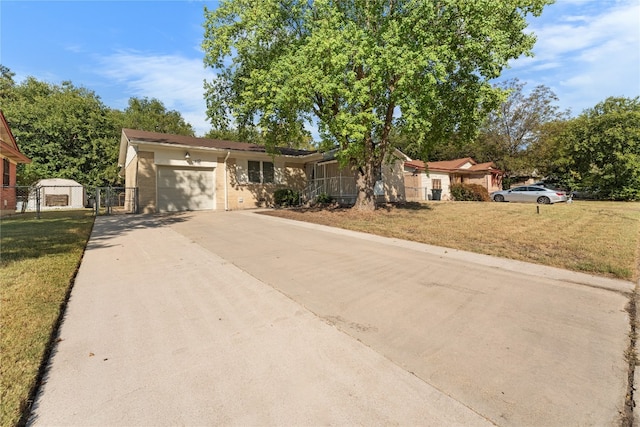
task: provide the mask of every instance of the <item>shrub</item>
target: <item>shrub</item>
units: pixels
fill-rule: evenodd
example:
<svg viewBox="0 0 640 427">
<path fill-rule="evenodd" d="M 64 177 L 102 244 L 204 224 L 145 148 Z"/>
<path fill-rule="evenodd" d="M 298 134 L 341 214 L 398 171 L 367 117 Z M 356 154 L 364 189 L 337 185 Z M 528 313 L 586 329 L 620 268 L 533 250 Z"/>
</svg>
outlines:
<svg viewBox="0 0 640 427">
<path fill-rule="evenodd" d="M 333 202 L 333 198 L 327 194 L 326 193 L 322 193 L 318 195 L 316 199 L 316 203 L 321 204 L 329 204 Z"/>
<path fill-rule="evenodd" d="M 279 189 L 275 190 L 274 195 L 274 204 L 277 206 L 293 206 L 299 204 L 300 198 L 300 193 L 294 190 L 286 188 L 288 189 Z"/>
<path fill-rule="evenodd" d="M 451 184 L 450 191 L 452 196 L 454 200 L 459 201 L 490 201 L 489 193 L 486 188 L 478 184 L 462 184 Z"/>
</svg>

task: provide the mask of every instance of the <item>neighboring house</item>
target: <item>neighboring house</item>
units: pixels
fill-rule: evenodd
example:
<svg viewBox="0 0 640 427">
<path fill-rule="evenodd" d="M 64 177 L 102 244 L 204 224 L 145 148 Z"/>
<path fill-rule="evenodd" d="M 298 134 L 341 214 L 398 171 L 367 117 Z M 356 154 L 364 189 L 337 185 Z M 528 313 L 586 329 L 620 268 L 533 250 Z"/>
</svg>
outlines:
<svg viewBox="0 0 640 427">
<path fill-rule="evenodd" d="M 340 167 L 335 156 L 336 151 L 333 150 L 323 154 L 322 159 L 315 162 L 307 167 L 307 173 L 310 178 L 308 199 L 312 199 L 324 193 L 338 203 L 347 205 L 355 203 L 357 197 L 356 176 L 349 169 Z M 391 161 L 383 164 L 377 175 L 377 180 L 374 190 L 377 202 L 396 202 L 405 200 L 405 188 L 403 176 L 403 168 L 404 162 L 410 159 L 399 150 L 395 150 Z"/>
<path fill-rule="evenodd" d="M 425 163 L 419 160 L 412 160 L 404 162 L 404 174 L 405 188 L 407 200 L 413 201 L 426 200 L 451 200 L 450 186 L 455 183 L 478 184 L 486 188 L 489 193 L 502 189 L 502 172 L 491 162 L 477 164 L 472 158 L 462 158 L 448 161 L 429 162 Z"/>
<path fill-rule="evenodd" d="M 543 179 L 544 177 L 538 174 L 537 170 L 534 170 L 530 172 L 521 172 L 511 173 L 509 177 L 510 188 L 517 186 L 527 185 L 531 185 L 536 183 Z"/>
<path fill-rule="evenodd" d="M 36 210 L 39 202 L 39 210 L 79 209 L 86 208 L 86 195 L 85 188 L 79 183 L 71 179 L 53 178 L 39 180 L 33 187 L 29 195 L 26 210 Z"/>
<path fill-rule="evenodd" d="M 0 191 L 0 216 L 15 213 L 16 209 L 16 168 L 18 163 L 29 163 L 32 161 L 21 153 L 4 115 L 0 109 L 0 172 L 2 175 L 2 187 Z"/>
<path fill-rule="evenodd" d="M 265 147 L 255 144 L 167 134 L 127 129 L 123 129 L 118 163 L 125 180 L 125 188 L 137 188 L 137 210 L 142 213 L 194 210 L 233 210 L 272 206 L 274 193 L 278 188 L 289 188 L 300 192 L 310 200 L 323 193 L 342 203 L 354 203 L 356 195 L 354 174 L 339 168 L 333 152 L 325 153 L 280 147 L 275 155 L 267 153 Z M 375 191 L 380 201 L 393 201 L 404 200 L 403 162 L 409 159 L 398 151 L 395 161 L 383 167 Z"/>
<path fill-rule="evenodd" d="M 279 148 L 277 156 L 267 153 L 265 147 L 254 144 L 158 133 L 123 128 L 118 162 L 125 179 L 125 188 L 137 188 L 139 212 L 146 213 L 191 210 L 231 210 L 253 208 L 273 205 L 273 192 L 279 188 L 290 188 L 300 191 L 304 190 L 307 184 L 306 167 L 323 156 L 318 152 L 285 148 Z"/>
</svg>

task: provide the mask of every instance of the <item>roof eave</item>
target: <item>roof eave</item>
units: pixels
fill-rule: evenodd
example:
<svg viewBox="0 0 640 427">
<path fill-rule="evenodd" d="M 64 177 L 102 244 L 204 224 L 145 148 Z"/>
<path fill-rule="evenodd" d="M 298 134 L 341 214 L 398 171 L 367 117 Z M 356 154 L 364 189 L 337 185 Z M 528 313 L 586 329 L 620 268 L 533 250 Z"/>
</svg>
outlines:
<svg viewBox="0 0 640 427">
<path fill-rule="evenodd" d="M 4 157 L 9 159 L 17 163 L 22 163 L 26 164 L 31 163 L 31 159 L 30 159 L 22 153 L 11 148 L 3 144 L 0 148 L 0 153 Z"/>
</svg>

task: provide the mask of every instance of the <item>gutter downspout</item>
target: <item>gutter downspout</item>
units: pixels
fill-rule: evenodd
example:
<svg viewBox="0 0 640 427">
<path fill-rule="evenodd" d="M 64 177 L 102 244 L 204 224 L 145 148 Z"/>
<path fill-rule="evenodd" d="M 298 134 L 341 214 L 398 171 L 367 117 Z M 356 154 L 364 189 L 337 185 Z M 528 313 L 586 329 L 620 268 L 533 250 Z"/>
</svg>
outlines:
<svg viewBox="0 0 640 427">
<path fill-rule="evenodd" d="M 225 207 L 225 211 L 229 211 L 228 198 L 228 180 L 227 161 L 230 155 L 230 151 L 228 151 L 225 158 L 224 159 L 224 191 Z"/>
</svg>

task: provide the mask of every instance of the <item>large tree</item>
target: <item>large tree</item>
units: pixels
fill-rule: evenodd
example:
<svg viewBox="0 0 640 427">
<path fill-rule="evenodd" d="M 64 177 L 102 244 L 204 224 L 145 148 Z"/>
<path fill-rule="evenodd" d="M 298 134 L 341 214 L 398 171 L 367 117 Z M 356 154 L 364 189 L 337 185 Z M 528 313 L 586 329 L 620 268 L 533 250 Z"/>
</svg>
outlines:
<svg viewBox="0 0 640 427">
<path fill-rule="evenodd" d="M 498 85 L 508 93 L 507 99 L 495 110 L 489 113 L 481 127 L 479 136 L 475 142 L 477 157 L 484 161 L 494 161 L 506 174 L 531 173 L 534 168 L 531 156 L 532 148 L 538 145 L 539 139 L 544 137 L 545 125 L 549 131 L 548 124 L 565 120 L 569 115 L 569 111 L 562 111 L 557 105 L 558 98 L 551 89 L 543 85 L 536 86 L 529 93 L 525 93 L 525 84 L 514 78 Z"/>
<path fill-rule="evenodd" d="M 536 38 L 525 31 L 527 14 L 539 15 L 549 0 L 349 0 L 345 1 L 325 0 L 223 0 L 215 11 L 205 10 L 205 64 L 219 71 L 217 78 L 205 84 L 208 113 L 214 127 L 221 129 L 234 122 L 237 127 L 257 126 L 264 131 L 267 147 L 299 139 L 307 133 L 305 125 L 317 124 L 324 143 L 338 148 L 338 159 L 354 171 L 358 190 L 356 207 L 367 210 L 375 207 L 373 190 L 377 172 L 394 147 L 389 137 L 394 126 L 413 137 L 420 153 L 423 148 L 447 139 L 454 132 L 461 137 L 472 135 L 484 111 L 490 111 L 501 99 L 501 91 L 489 83 L 506 67 L 509 60 L 530 52 Z"/>
<path fill-rule="evenodd" d="M 129 99 L 127 108 L 122 113 L 122 128 L 128 128 L 156 132 L 176 134 L 190 136 L 195 136 L 193 127 L 183 119 L 182 115 L 178 111 L 172 110 L 168 110 L 162 102 L 155 98 L 139 98 L 133 97 Z"/>
<path fill-rule="evenodd" d="M 586 110 L 578 117 L 570 121 L 559 139 L 563 153 L 558 159 L 559 166 L 564 166 L 569 178 L 576 187 L 583 187 L 598 191 L 600 197 L 617 200 L 640 200 L 640 98 L 627 98 L 611 97 L 591 108 Z"/>
<path fill-rule="evenodd" d="M 95 93 L 87 89 L 75 86 L 70 82 L 64 82 L 59 85 L 42 82 L 30 77 L 21 83 L 6 87 L 0 98 L 1 106 L 23 153 L 33 160 L 30 164 L 20 166 L 18 179 L 20 184 L 31 184 L 39 179 L 55 177 L 73 179 L 84 185 L 105 185 L 114 183 L 117 178 L 117 151 L 119 130 L 111 119 L 111 110 L 105 106 Z"/>
<path fill-rule="evenodd" d="M 131 98 L 125 111 L 108 108 L 94 92 L 82 87 L 76 87 L 69 81 L 58 84 L 52 84 L 29 77 L 19 84 L 14 81 L 14 75 L 8 67 L 0 65 L 0 105 L 23 152 L 33 160 L 29 165 L 19 165 L 18 182 L 22 185 L 29 185 L 42 178 L 69 178 L 88 186 L 103 186 L 119 184 L 117 160 L 121 129 L 127 127 L 144 130 L 193 135 L 193 128 L 175 111 L 168 111 L 159 100 Z"/>
</svg>

